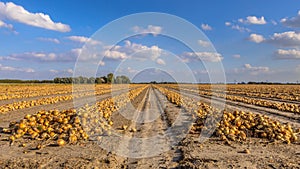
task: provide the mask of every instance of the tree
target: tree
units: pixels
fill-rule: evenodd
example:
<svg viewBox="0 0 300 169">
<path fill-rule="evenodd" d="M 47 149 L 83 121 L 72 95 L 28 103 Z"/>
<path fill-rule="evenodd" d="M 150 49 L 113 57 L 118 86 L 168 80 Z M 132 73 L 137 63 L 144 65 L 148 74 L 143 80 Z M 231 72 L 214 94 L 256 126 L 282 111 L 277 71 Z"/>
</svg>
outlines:
<svg viewBox="0 0 300 169">
<path fill-rule="evenodd" d="M 91 84 L 95 84 L 96 80 L 94 77 L 90 77 L 88 80 L 88 83 Z"/>
<path fill-rule="evenodd" d="M 103 84 L 104 83 L 108 83 L 108 80 L 106 76 L 104 76 L 100 77 L 100 78 Z"/>
<path fill-rule="evenodd" d="M 61 78 L 57 77 L 56 78 L 55 77 L 53 81 L 55 82 L 53 83 L 60 83 L 60 79 Z"/>
<path fill-rule="evenodd" d="M 115 80 L 115 83 L 118 84 L 129 84 L 130 83 L 130 79 L 126 76 L 122 75 L 123 76 L 117 76 Z"/>
<path fill-rule="evenodd" d="M 115 81 L 113 73 L 109 73 L 107 76 L 107 83 L 110 84 L 114 82 Z"/>
</svg>

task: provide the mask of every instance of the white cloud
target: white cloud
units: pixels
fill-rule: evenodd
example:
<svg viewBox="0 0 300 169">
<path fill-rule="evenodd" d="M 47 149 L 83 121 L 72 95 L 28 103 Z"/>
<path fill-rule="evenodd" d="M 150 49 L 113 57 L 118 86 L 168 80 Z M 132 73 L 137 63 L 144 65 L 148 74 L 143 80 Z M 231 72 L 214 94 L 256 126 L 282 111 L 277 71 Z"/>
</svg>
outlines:
<svg viewBox="0 0 300 169">
<path fill-rule="evenodd" d="M 159 58 L 156 60 L 156 62 L 157 64 L 162 65 L 166 65 L 165 61 Z"/>
<path fill-rule="evenodd" d="M 13 25 L 9 24 L 6 23 L 0 20 L 0 27 L 9 28 L 7 29 L 13 30 Z"/>
<path fill-rule="evenodd" d="M 196 75 L 202 74 L 200 75 L 204 74 L 206 74 L 210 73 L 206 70 L 195 70 L 192 72 Z"/>
<path fill-rule="evenodd" d="M 98 65 L 101 66 L 105 66 L 105 62 L 101 60 L 102 61 L 99 61 Z"/>
<path fill-rule="evenodd" d="M 274 57 L 277 59 L 300 59 L 300 51 L 295 49 L 283 50 L 284 49 L 279 49 L 274 53 Z"/>
<path fill-rule="evenodd" d="M 141 44 L 131 43 L 131 42 L 127 40 L 124 46 L 115 46 L 109 50 L 107 50 L 104 54 L 105 57 L 110 59 L 121 60 L 129 58 L 141 60 L 143 61 L 148 60 L 150 59 L 154 61 L 160 56 L 161 56 L 163 50 L 157 46 L 155 45 L 149 47 Z"/>
<path fill-rule="evenodd" d="M 242 23 L 251 24 L 253 24 L 262 25 L 267 23 L 264 18 L 263 16 L 259 18 L 258 18 L 255 16 L 249 16 L 245 19 L 239 19 L 238 21 Z"/>
<path fill-rule="evenodd" d="M 233 55 L 233 58 L 238 59 L 242 58 L 241 57 L 241 55 L 237 54 Z"/>
<path fill-rule="evenodd" d="M 246 73 L 252 75 L 257 75 L 267 73 L 271 72 L 270 71 L 269 67 L 263 67 L 261 66 L 255 67 L 249 64 L 244 64 L 243 68 L 238 68 L 234 69 L 234 72 L 238 74 L 242 73 Z"/>
<path fill-rule="evenodd" d="M 220 62 L 223 58 L 221 54 L 213 52 L 184 52 L 182 55 L 184 61 L 187 62 L 191 62 L 192 60 L 196 60 L 212 62 Z"/>
<path fill-rule="evenodd" d="M 75 62 L 77 58 L 83 61 L 94 61 L 103 57 L 114 60 L 134 59 L 143 61 L 150 60 L 156 61 L 158 57 L 160 57 L 163 51 L 162 49 L 154 45 L 149 47 L 141 44 L 132 43 L 129 41 L 125 41 L 125 46 L 115 46 L 111 48 L 111 46 L 102 46 L 103 48 L 102 53 L 94 53 L 88 50 L 84 50 L 81 48 L 74 48 L 67 52 L 63 53 L 56 53 L 34 52 L 29 52 L 7 55 L 9 56 L 0 56 L 0 60 L 12 60 L 21 61 L 28 60 L 40 62 Z"/>
<path fill-rule="evenodd" d="M 271 22 L 273 25 L 277 25 L 277 22 L 275 20 L 271 20 Z"/>
<path fill-rule="evenodd" d="M 59 22 L 55 23 L 57 22 L 52 21 L 52 20 L 49 15 L 42 13 L 32 13 L 28 11 L 21 6 L 17 5 L 12 2 L 6 2 L 8 3 L 0 2 L 0 18 L 4 18 L 10 20 L 26 24 L 32 26 L 38 27 L 50 30 L 58 31 L 63 32 L 68 32 L 71 30 L 69 25 L 63 24 Z"/>
<path fill-rule="evenodd" d="M 248 28 L 243 27 L 238 25 L 232 25 L 231 28 L 235 30 L 237 30 L 241 32 L 250 32 L 252 31 Z"/>
<path fill-rule="evenodd" d="M 35 72 L 35 70 L 31 68 L 20 68 L 8 66 L 3 66 L 1 63 L 0 65 L 0 70 L 2 71 L 17 72 L 15 71 L 22 72 L 31 73 Z"/>
<path fill-rule="evenodd" d="M 73 69 L 67 69 L 66 72 L 72 74 L 73 74 Z"/>
<path fill-rule="evenodd" d="M 56 74 L 58 76 L 70 76 L 70 74 L 73 74 L 73 69 L 68 69 L 60 70 L 50 69 L 49 72 L 53 74 Z"/>
<path fill-rule="evenodd" d="M 300 33 L 298 33 L 294 31 L 287 31 L 289 32 L 278 33 L 274 33 L 269 39 L 265 39 L 262 35 L 255 34 L 251 34 L 248 40 L 252 41 L 256 43 L 266 42 L 267 43 L 273 44 L 277 46 L 284 47 L 294 47 L 298 48 L 300 44 Z"/>
<path fill-rule="evenodd" d="M 97 45 L 101 44 L 101 42 L 96 40 L 94 40 L 90 38 L 82 36 L 70 36 L 66 38 L 69 39 L 69 40 L 81 43 L 87 43 L 91 45 Z"/>
<path fill-rule="evenodd" d="M 198 44 L 203 47 L 209 47 L 211 45 L 210 42 L 203 40 L 198 40 Z"/>
<path fill-rule="evenodd" d="M 290 18 L 285 18 L 281 19 L 281 23 L 285 26 L 293 28 L 299 28 L 300 26 L 300 11 L 298 11 L 298 15 L 289 19 Z"/>
<path fill-rule="evenodd" d="M 287 31 L 289 32 L 278 33 L 274 33 L 272 37 L 266 41 L 269 43 L 271 43 L 279 46 L 288 47 L 299 47 L 300 43 L 300 33 L 297 33 L 293 31 Z"/>
<path fill-rule="evenodd" d="M 227 26 L 231 26 L 232 25 L 231 22 L 225 22 L 226 27 Z"/>
<path fill-rule="evenodd" d="M 43 41 L 50 42 L 58 44 L 61 42 L 57 39 L 55 38 L 45 38 L 41 37 L 36 39 L 39 39 L 37 40 Z"/>
<path fill-rule="evenodd" d="M 76 50 L 74 49 L 70 51 L 65 53 L 53 53 L 35 52 L 28 52 L 16 54 L 14 54 L 4 57 L 3 58 L 7 60 L 24 61 L 24 60 L 28 61 L 28 60 L 40 62 L 51 62 L 62 61 L 64 62 L 75 61 L 78 55 Z"/>
<path fill-rule="evenodd" d="M 126 56 L 128 55 L 124 52 L 122 52 L 115 50 L 107 50 L 104 54 L 105 57 L 110 59 L 117 60 L 122 60 L 127 58 L 130 56 Z"/>
<path fill-rule="evenodd" d="M 137 73 L 139 71 L 137 70 L 136 70 L 130 67 L 128 67 L 127 70 L 127 72 L 132 73 Z"/>
<path fill-rule="evenodd" d="M 58 70 L 50 69 L 49 72 L 54 73 L 58 73 L 59 71 Z"/>
<path fill-rule="evenodd" d="M 161 33 L 163 28 L 159 26 L 149 25 L 148 24 L 147 28 L 145 28 L 137 26 L 132 27 L 133 32 L 141 34 L 150 33 L 156 35 Z"/>
<path fill-rule="evenodd" d="M 201 28 L 204 30 L 208 31 L 212 30 L 212 27 L 210 25 L 206 24 L 201 24 Z"/>
<path fill-rule="evenodd" d="M 248 39 L 248 40 L 256 43 L 260 43 L 266 40 L 265 39 L 262 35 L 255 34 L 251 34 Z"/>
<path fill-rule="evenodd" d="M 25 68 L 27 69 L 22 69 L 22 71 L 24 71 L 28 73 L 34 73 L 35 71 L 36 70 L 29 68 Z"/>
</svg>

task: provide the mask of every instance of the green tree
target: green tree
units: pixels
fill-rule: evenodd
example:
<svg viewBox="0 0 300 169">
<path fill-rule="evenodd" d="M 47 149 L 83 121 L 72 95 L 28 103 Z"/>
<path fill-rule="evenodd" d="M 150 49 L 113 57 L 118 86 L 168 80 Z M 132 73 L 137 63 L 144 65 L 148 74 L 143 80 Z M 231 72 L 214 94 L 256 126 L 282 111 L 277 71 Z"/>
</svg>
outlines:
<svg viewBox="0 0 300 169">
<path fill-rule="evenodd" d="M 113 73 L 109 73 L 107 76 L 107 83 L 110 84 L 114 82 L 115 81 Z"/>
<path fill-rule="evenodd" d="M 91 84 L 95 84 L 96 83 L 96 79 L 94 77 L 90 77 L 88 80 L 88 83 Z"/>
</svg>

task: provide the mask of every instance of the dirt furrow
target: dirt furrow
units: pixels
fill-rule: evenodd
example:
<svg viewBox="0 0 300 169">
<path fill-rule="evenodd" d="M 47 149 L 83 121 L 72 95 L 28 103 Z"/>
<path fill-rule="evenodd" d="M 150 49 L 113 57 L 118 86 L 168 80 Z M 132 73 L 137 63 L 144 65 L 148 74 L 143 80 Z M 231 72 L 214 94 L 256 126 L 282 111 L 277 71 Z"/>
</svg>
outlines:
<svg viewBox="0 0 300 169">
<path fill-rule="evenodd" d="M 160 93 L 157 89 L 151 87 L 146 90 L 124 109 L 118 113 L 115 113 L 112 118 L 114 122 L 114 129 L 121 135 L 122 139 L 117 141 L 115 147 L 117 156 L 127 157 L 122 160 L 119 160 L 120 166 L 124 166 L 126 168 L 172 168 L 178 165 L 178 161 L 183 158 L 182 151 L 177 147 L 179 142 L 182 140 L 185 135 L 181 135 L 181 133 L 187 133 L 189 126 L 181 123 L 187 123 L 191 120 L 191 116 L 187 117 L 180 116 L 181 120 L 177 119 L 182 110 L 168 101 L 165 96 Z M 126 125 L 126 130 L 121 128 Z M 132 131 L 136 128 L 136 132 Z M 177 121 L 177 124 L 172 124 Z"/>
</svg>

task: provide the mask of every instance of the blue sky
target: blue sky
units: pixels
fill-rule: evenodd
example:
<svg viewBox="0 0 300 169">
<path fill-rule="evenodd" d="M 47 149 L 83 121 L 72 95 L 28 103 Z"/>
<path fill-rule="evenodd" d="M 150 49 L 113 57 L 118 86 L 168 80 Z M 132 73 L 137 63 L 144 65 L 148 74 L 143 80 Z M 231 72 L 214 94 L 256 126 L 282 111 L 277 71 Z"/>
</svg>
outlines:
<svg viewBox="0 0 300 169">
<path fill-rule="evenodd" d="M 111 52 L 101 61 L 97 61 L 97 75 L 104 75 L 111 71 L 117 74 L 125 74 L 133 78 L 145 74 L 149 81 L 154 80 L 168 80 L 165 74 L 181 76 L 180 81 L 190 81 L 188 73 L 192 72 L 195 80 L 208 81 L 215 68 L 210 73 L 202 63 L 203 59 L 208 65 L 223 65 L 227 82 L 240 81 L 262 81 L 293 82 L 300 81 L 300 12 L 300 1 L 291 0 L 283 1 L 260 1 L 256 0 L 240 1 L 195 1 L 160 0 L 144 1 L 137 0 L 111 1 L 58 1 L 54 0 L 36 1 L 29 0 L 25 1 L 0 1 L 0 78 L 37 79 L 52 79 L 58 76 L 72 76 L 75 70 L 76 56 L 80 55 L 81 49 L 87 41 L 101 46 L 102 50 L 110 48 Z M 109 44 L 107 40 L 96 36 L 99 29 L 105 25 L 121 17 L 142 12 L 161 12 L 177 16 L 191 23 L 204 33 L 203 39 L 196 41 L 203 49 L 193 56 L 191 49 L 183 44 L 162 34 L 170 32 L 172 28 L 167 28 L 171 23 L 156 25 L 145 19 L 143 25 L 130 25 L 135 22 L 122 25 L 118 29 L 125 29 L 136 34 L 150 32 L 150 34 L 125 38 L 117 44 Z M 164 75 L 158 71 L 144 71 L 152 67 L 165 71 Z M 114 37 L 117 30 L 113 30 L 107 36 Z M 188 66 L 190 72 L 182 67 L 183 63 Z M 175 25 L 173 29 L 181 27 Z M 182 33 L 188 34 L 191 32 L 187 31 Z M 130 61 L 133 57 L 136 61 Z"/>
</svg>

